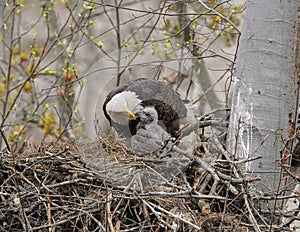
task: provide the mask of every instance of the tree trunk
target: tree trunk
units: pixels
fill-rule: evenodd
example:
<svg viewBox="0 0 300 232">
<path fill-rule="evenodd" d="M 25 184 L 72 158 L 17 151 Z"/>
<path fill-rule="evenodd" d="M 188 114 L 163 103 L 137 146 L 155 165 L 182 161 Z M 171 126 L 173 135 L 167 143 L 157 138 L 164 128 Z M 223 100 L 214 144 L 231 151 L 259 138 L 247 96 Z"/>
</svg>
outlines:
<svg viewBox="0 0 300 232">
<path fill-rule="evenodd" d="M 291 146 L 286 139 L 293 134 L 294 126 L 297 110 L 298 76 L 297 78 L 296 63 L 297 58 L 295 51 L 298 42 L 297 38 L 299 1 L 293 0 L 288 0 L 284 1 L 278 0 L 271 1 L 265 0 L 250 0 L 247 5 L 243 31 L 241 35 L 236 67 L 236 73 L 234 83 L 232 111 L 227 146 L 228 150 L 239 159 L 249 158 L 255 156 L 263 156 L 259 160 L 246 164 L 245 169 L 250 173 L 261 176 L 260 186 L 264 191 L 280 189 L 281 181 L 280 166 L 277 164 L 287 160 L 282 159 L 282 155 L 286 155 L 285 145 Z"/>
</svg>

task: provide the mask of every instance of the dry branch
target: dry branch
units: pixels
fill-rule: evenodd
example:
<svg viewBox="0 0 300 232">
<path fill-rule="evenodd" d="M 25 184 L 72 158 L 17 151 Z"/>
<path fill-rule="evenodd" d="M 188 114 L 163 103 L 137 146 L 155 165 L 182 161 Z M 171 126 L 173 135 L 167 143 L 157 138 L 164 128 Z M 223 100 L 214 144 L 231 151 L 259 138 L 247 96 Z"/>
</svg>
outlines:
<svg viewBox="0 0 300 232">
<path fill-rule="evenodd" d="M 111 137 L 99 137 L 99 141 L 91 141 L 44 144 L 37 148 L 27 147 L 23 154 L 2 154 L 0 175 L 1 179 L 0 192 L 0 230 L 19 231 L 54 231 L 71 228 L 76 231 L 108 231 L 151 230 L 162 229 L 176 231 L 219 231 L 220 226 L 224 229 L 231 230 L 238 229 L 252 231 L 265 231 L 268 227 L 268 217 L 260 213 L 258 201 L 260 197 L 253 184 L 258 178 L 249 176 L 238 166 L 249 160 L 238 161 L 231 160 L 230 155 L 221 150 L 213 150 L 219 154 L 215 159 L 208 161 L 203 153 L 201 158 L 194 154 L 190 154 L 176 146 L 172 146 L 170 150 L 176 158 L 180 160 L 180 154 L 193 158 L 182 166 L 180 171 L 168 176 L 162 172 L 164 165 L 179 164 L 169 160 L 175 158 L 165 156 L 159 162 L 159 155 L 138 155 L 129 150 L 120 142 Z M 208 142 L 211 148 L 218 146 L 214 141 Z M 117 182 L 115 175 L 122 180 Z M 297 220 L 290 216 L 290 221 Z M 277 216 L 284 215 L 279 212 Z"/>
</svg>

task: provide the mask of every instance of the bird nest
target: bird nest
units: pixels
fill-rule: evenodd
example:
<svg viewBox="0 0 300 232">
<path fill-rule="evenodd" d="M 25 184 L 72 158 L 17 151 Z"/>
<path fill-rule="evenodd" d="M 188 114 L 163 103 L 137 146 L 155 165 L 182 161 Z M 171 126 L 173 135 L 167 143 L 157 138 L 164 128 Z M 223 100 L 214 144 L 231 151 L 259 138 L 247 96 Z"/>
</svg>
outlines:
<svg viewBox="0 0 300 232">
<path fill-rule="evenodd" d="M 1 181 L 0 192 L 0 231 L 221 231 L 249 231 L 253 231 L 267 227 L 259 218 L 259 194 L 252 184 L 259 178 L 252 178 L 244 174 L 239 166 L 243 161 L 236 162 L 223 150 L 222 146 L 214 144 L 210 140 L 199 144 L 191 159 L 179 147 L 174 157 L 157 155 L 139 155 L 126 148 L 123 143 L 109 136 L 99 136 L 98 140 L 94 141 L 55 143 L 43 144 L 35 148 L 26 147 L 24 151 L 8 155 L 2 154 L 0 176 Z M 205 156 L 207 152 L 213 152 L 213 159 L 208 160 Z"/>
</svg>

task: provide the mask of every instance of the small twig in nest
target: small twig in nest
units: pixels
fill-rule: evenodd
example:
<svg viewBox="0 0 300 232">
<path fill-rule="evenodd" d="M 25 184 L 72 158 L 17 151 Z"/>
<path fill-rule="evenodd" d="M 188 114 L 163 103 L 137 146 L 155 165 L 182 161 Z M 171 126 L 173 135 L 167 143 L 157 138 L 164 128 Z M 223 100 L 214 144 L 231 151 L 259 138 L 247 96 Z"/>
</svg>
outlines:
<svg viewBox="0 0 300 232">
<path fill-rule="evenodd" d="M 151 207 L 151 206 L 156 208 L 162 212 L 173 217 L 173 220 L 176 220 L 177 219 L 188 225 L 189 225 L 196 229 L 200 231 L 201 229 L 202 228 L 194 224 L 189 221 L 188 221 L 181 217 L 170 212 L 159 206 L 154 204 L 155 203 L 148 202 L 148 204 L 147 205 Z"/>
<path fill-rule="evenodd" d="M 152 207 L 150 202 L 144 201 L 146 200 L 141 199 L 141 200 L 149 209 L 155 216 L 157 219 L 159 221 L 164 225 L 173 231 L 176 231 L 176 228 L 175 228 L 164 220 L 162 218 L 160 215 L 160 213 L 156 212 L 154 208 Z"/>
<path fill-rule="evenodd" d="M 113 219 L 112 218 L 111 207 L 112 195 L 110 192 L 107 196 L 105 205 L 105 209 L 106 215 L 105 213 L 107 225 L 106 231 L 108 231 L 108 226 L 109 228 L 109 230 L 113 232 L 115 231 L 112 223 Z"/>
</svg>

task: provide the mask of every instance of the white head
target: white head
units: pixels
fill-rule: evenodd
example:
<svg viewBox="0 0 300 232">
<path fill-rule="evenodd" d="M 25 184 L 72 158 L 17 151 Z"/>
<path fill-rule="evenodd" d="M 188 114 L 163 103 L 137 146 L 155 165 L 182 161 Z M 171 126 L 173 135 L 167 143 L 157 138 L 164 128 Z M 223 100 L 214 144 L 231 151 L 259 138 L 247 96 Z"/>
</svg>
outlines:
<svg viewBox="0 0 300 232">
<path fill-rule="evenodd" d="M 106 106 L 106 110 L 111 119 L 116 122 L 123 125 L 127 125 L 130 119 L 136 120 L 135 113 L 139 112 L 142 108 L 143 108 L 141 104 L 142 100 L 140 100 L 135 92 L 129 91 L 125 91 L 120 93 L 119 93 L 112 97 L 112 99 L 108 102 Z"/>
</svg>

